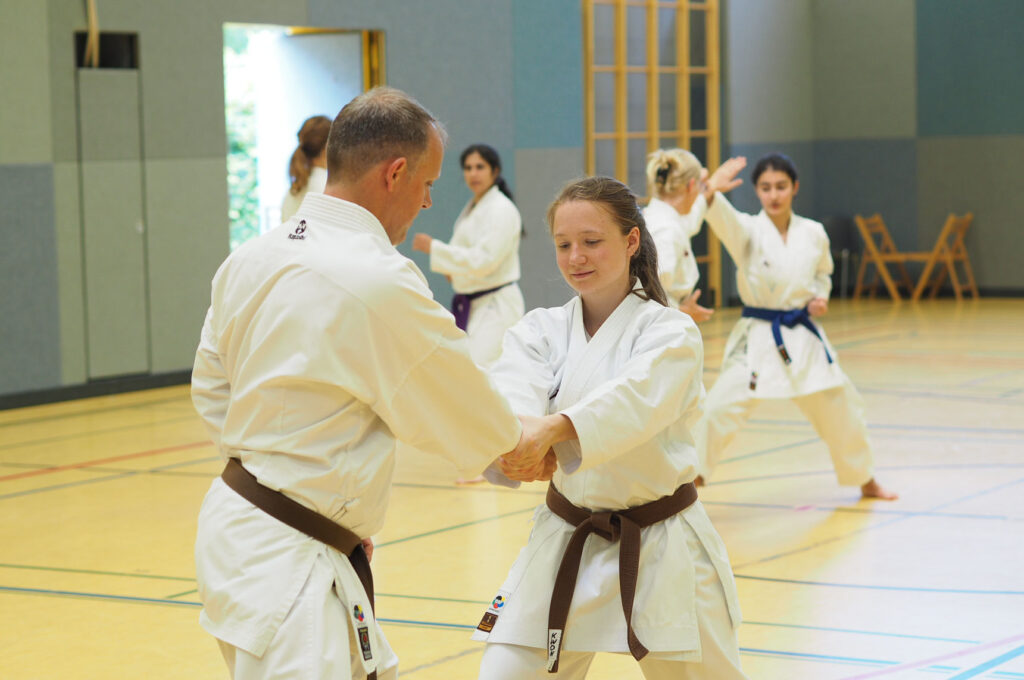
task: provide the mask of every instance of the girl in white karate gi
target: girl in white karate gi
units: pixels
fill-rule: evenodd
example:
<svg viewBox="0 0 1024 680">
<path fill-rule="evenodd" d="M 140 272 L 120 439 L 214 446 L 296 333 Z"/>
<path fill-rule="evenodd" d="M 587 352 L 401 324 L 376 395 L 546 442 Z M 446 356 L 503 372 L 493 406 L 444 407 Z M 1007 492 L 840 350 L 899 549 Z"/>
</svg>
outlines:
<svg viewBox="0 0 1024 680">
<path fill-rule="evenodd" d="M 557 572 L 575 528 L 545 505 L 538 508 L 531 536 L 473 636 L 487 642 L 479 677 L 488 680 L 542 679 L 555 667 L 559 678 L 584 678 L 597 651 L 633 653 L 646 679 L 734 680 L 745 677 L 740 669 L 736 631 L 740 618 L 735 585 L 724 546 L 692 489 L 698 459 L 689 424 L 698 416 L 705 393 L 701 382 L 703 351 L 699 331 L 691 319 L 668 305 L 658 278 L 655 247 L 633 194 L 620 181 L 596 176 L 567 185 L 548 212 L 559 269 L 578 295 L 562 307 L 533 310 L 509 331 L 491 378 L 524 421 L 524 440 L 531 460 L 547 451 L 559 461 L 551 485 L 578 510 L 622 512 L 689 490 L 691 505 L 639 530 L 639 554 L 636 575 L 634 596 L 620 599 L 620 549 L 626 540 L 589 536 L 585 541 L 575 586 L 560 591 L 573 593 L 564 625 L 549 632 L 549 614 Z M 629 642 L 625 600 L 630 599 L 632 630 L 642 649 Z M 494 482 L 506 481 L 492 467 L 486 474 Z M 513 477 L 515 470 L 506 461 L 501 470 Z"/>
<path fill-rule="evenodd" d="M 281 213 L 281 222 L 285 222 L 295 214 L 307 193 L 322 193 L 326 187 L 327 175 L 326 147 L 332 121 L 327 116 L 317 115 L 305 120 L 298 133 L 299 143 L 290 160 L 288 172 L 291 183 L 282 200 Z"/>
<path fill-rule="evenodd" d="M 521 216 L 512 199 L 512 194 L 501 174 L 501 160 L 496 150 L 486 144 L 474 144 L 463 150 L 460 159 L 465 181 L 473 196 L 466 204 L 455 223 L 451 241 L 446 243 L 419 232 L 414 237 L 412 249 L 430 254 L 430 269 L 448 277 L 456 294 L 452 302 L 457 324 L 468 334 L 471 356 L 479 366 L 486 369 L 498 358 L 504 333 L 524 315 L 524 301 L 518 282 L 520 275 L 519 247 L 522 230 Z"/>
<path fill-rule="evenodd" d="M 669 304 L 688 314 L 698 323 L 708 320 L 713 314 L 713 310 L 697 304 L 702 292 L 695 287 L 699 279 L 699 269 L 689 240 L 700 232 L 707 206 L 702 190 L 707 172 L 693 154 L 684 149 L 658 149 L 649 155 L 647 166 L 648 191 L 652 198 L 643 212 L 646 223 L 657 247 L 659 277 L 668 299 Z"/>
<path fill-rule="evenodd" d="M 828 446 L 840 485 L 859 486 L 863 496 L 890 500 L 898 497 L 875 481 L 871 449 L 867 435 L 862 398 L 839 365 L 837 355 L 820 326 L 810 319 L 827 313 L 833 267 L 828 238 L 822 224 L 793 214 L 792 203 L 800 187 L 793 161 L 779 153 L 760 158 L 751 175 L 763 210 L 755 216 L 738 212 L 721 193 L 741 184 L 736 176 L 746 164 L 746 158 L 730 159 L 708 179 L 704 194 L 709 206 L 705 218 L 736 262 L 738 290 L 745 309 L 727 341 L 721 372 L 709 394 L 704 415 L 697 428 L 697 442 L 701 457 L 699 484 L 710 477 L 718 462 L 759 399 L 793 399 Z"/>
</svg>

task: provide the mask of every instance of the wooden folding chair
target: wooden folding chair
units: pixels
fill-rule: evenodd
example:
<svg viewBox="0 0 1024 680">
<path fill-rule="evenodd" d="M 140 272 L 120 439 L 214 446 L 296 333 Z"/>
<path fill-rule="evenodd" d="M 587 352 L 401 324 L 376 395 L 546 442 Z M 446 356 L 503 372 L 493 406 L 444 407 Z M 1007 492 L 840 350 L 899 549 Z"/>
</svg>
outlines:
<svg viewBox="0 0 1024 680">
<path fill-rule="evenodd" d="M 928 254 L 902 253 L 898 251 L 881 216 L 877 213 L 866 219 L 859 215 L 855 215 L 855 222 L 865 245 L 864 251 L 859 268 L 853 298 L 858 299 L 865 288 L 864 281 L 868 265 L 873 264 L 876 268 L 870 284 L 869 297 L 875 298 L 879 276 L 893 300 L 900 300 L 899 286 L 903 284 L 909 296 L 914 289 L 914 284 L 905 266 L 906 261 L 916 260 L 925 261 Z M 898 284 L 889 271 L 887 264 L 895 264 L 899 270 L 900 280 Z"/>
<path fill-rule="evenodd" d="M 926 286 L 931 283 L 930 298 L 934 300 L 948 273 L 956 299 L 961 301 L 963 289 L 970 291 L 973 299 L 979 299 L 979 294 L 964 240 L 965 235 L 973 220 L 973 213 L 968 213 L 961 218 L 951 213 L 947 219 L 926 262 L 923 272 L 913 293 L 912 299 L 916 301 L 920 298 Z M 957 262 L 963 264 L 965 283 L 962 283 L 956 269 Z M 932 273 L 937 264 L 939 268 L 932 279 Z"/>
</svg>

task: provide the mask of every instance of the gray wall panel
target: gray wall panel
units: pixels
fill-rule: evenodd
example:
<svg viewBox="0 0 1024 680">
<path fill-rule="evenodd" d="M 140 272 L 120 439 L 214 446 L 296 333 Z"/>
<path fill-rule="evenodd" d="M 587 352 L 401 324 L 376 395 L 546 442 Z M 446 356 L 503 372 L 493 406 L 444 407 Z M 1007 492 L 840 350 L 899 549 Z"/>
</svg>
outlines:
<svg viewBox="0 0 1024 680">
<path fill-rule="evenodd" d="M 814 213 L 817 219 L 827 223 L 833 218 L 846 219 L 851 230 L 856 230 L 851 218 L 857 213 L 868 216 L 877 212 L 882 215 L 898 248 L 911 251 L 917 247 L 917 172 L 916 147 L 914 139 L 899 140 L 873 140 L 821 141 L 816 143 L 814 168 L 816 184 L 815 206 Z M 852 243 L 854 251 L 861 252 L 863 244 L 858 234 L 850 233 L 847 240 Z"/>
<path fill-rule="evenodd" d="M 138 160 L 141 155 L 139 96 L 139 79 L 137 71 L 116 69 L 79 69 L 77 74 L 78 82 L 80 126 L 83 136 L 80 147 L 82 161 Z M 113 107 L 107 102 L 117 102 Z"/>
<path fill-rule="evenodd" d="M 146 197 L 152 371 L 158 373 L 191 368 L 205 312 L 210 302 L 210 283 L 218 266 L 228 254 L 228 209 L 225 159 L 217 157 L 208 159 L 147 161 L 145 165 L 147 182 Z"/>
<path fill-rule="evenodd" d="M 61 381 L 64 385 L 82 383 L 87 380 L 83 278 L 83 258 L 80 189 L 80 171 L 77 163 L 63 162 L 54 165 L 54 201 L 56 224 L 56 242 L 58 269 L 57 288 L 59 295 L 61 365 Z"/>
<path fill-rule="evenodd" d="M 49 163 L 53 153 L 51 132 L 48 122 L 51 114 L 49 50 L 47 44 L 47 8 L 45 3 L 20 0 L 0 0 L 0 82 L 4 94 L 0 98 L 0 164 Z"/>
<path fill-rule="evenodd" d="M 725 136 L 729 143 L 738 144 L 811 140 L 814 134 L 812 49 L 813 38 L 811 0 L 760 0 L 756 2 L 729 0 L 725 5 L 723 46 L 726 75 L 724 79 Z"/>
<path fill-rule="evenodd" d="M 1024 240 L 1020 238 L 1024 199 L 1020 185 L 1024 170 L 1024 136 L 958 138 L 957 137 L 922 139 L 917 141 L 918 209 L 918 247 L 923 250 L 931 249 L 948 213 L 974 212 L 975 219 L 966 241 L 979 286 L 1024 291 Z"/>
<path fill-rule="evenodd" d="M 520 251 L 523 272 L 521 282 L 527 309 L 561 305 L 573 295 L 572 291 L 564 281 L 556 265 L 554 248 L 545 219 L 546 210 L 562 186 L 570 180 L 583 175 L 583 148 L 556 148 L 552 149 L 521 149 L 516 152 L 516 176 L 518 191 L 517 197 L 527 235 L 522 241 Z"/>
<path fill-rule="evenodd" d="M 61 380 L 56 247 L 54 241 L 53 170 L 51 165 L 0 165 L 0 290 L 5 291 L 0 297 L 0 393 L 12 393 L 58 386 Z"/>
<path fill-rule="evenodd" d="M 816 137 L 827 139 L 913 137 L 916 132 L 916 87 L 915 0 L 816 0 L 813 7 L 814 49 L 814 113 Z"/>
</svg>

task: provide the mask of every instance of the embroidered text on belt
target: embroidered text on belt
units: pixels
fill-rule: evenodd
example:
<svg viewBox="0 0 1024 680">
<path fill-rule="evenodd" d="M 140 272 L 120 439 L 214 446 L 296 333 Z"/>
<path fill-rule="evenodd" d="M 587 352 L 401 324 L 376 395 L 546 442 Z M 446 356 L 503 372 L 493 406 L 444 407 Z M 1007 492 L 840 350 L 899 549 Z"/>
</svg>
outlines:
<svg viewBox="0 0 1024 680">
<path fill-rule="evenodd" d="M 567 546 L 556 576 L 549 612 L 547 647 L 548 651 L 548 672 L 557 673 L 562 639 L 578 575 L 585 543 L 588 536 L 594 533 L 611 542 L 620 541 L 619 576 L 622 606 L 626 621 L 628 646 L 633 657 L 640 661 L 649 651 L 637 638 L 632 627 L 632 611 L 638 576 L 641 539 L 641 529 L 665 520 L 686 509 L 697 500 L 697 491 L 693 483 L 682 484 L 673 494 L 645 504 L 624 510 L 594 512 L 575 506 L 552 484 L 548 488 L 546 502 L 549 509 L 557 516 L 576 527 Z"/>
<path fill-rule="evenodd" d="M 235 458 L 230 458 L 221 476 L 224 482 L 237 493 L 255 506 L 286 525 L 338 550 L 347 556 L 365 590 L 375 613 L 374 589 L 371 569 L 360 538 L 351 531 L 279 492 L 264 486 Z M 368 680 L 377 680 L 375 671 L 368 676 Z"/>
<path fill-rule="evenodd" d="M 457 327 L 465 331 L 468 325 L 471 302 L 476 299 L 495 292 L 510 285 L 516 283 L 516 281 L 511 281 L 490 289 L 464 294 L 460 293 L 453 295 L 451 311 L 455 317 Z"/>
<path fill-rule="evenodd" d="M 786 311 L 755 307 L 744 306 L 741 316 L 771 322 L 773 338 L 783 361 L 787 364 L 791 364 L 791 359 L 785 347 L 781 334 L 781 326 L 784 325 L 788 328 L 792 328 L 798 325 L 805 327 L 821 341 L 824 347 L 824 341 L 817 327 L 812 321 L 807 307 L 800 309 Z M 834 363 L 826 345 L 825 352 L 829 363 Z"/>
</svg>

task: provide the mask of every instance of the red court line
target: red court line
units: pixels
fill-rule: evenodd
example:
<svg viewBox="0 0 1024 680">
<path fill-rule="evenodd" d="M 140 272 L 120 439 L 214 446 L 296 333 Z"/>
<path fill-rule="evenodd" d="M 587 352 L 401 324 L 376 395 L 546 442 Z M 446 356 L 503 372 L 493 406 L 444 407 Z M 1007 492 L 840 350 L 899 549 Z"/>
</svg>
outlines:
<svg viewBox="0 0 1024 680">
<path fill-rule="evenodd" d="M 127 454 L 66 465 L 22 472 L 0 477 L 0 482 L 13 480 L 58 472 L 67 470 L 83 468 L 132 459 L 212 445 L 212 441 L 206 440 L 197 442 Z"/>
</svg>

